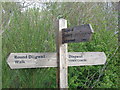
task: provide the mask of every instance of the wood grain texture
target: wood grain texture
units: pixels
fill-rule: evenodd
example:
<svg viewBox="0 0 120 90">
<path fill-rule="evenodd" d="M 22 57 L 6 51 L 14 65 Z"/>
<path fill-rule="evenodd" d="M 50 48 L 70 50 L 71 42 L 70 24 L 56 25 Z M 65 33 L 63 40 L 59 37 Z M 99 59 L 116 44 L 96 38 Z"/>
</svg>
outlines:
<svg viewBox="0 0 120 90">
<path fill-rule="evenodd" d="M 62 44 L 62 30 L 63 28 L 67 28 L 67 20 L 61 18 L 61 20 L 60 18 L 57 22 L 58 24 L 57 35 L 56 33 L 57 37 L 56 43 L 57 55 L 57 63 L 58 67 L 57 74 L 57 82 L 58 88 L 68 88 L 68 76 L 67 75 L 68 71 L 68 67 L 67 52 L 67 44 Z"/>
<path fill-rule="evenodd" d="M 72 28 L 67 28 L 62 30 L 62 37 L 63 39 L 62 43 L 72 43 L 75 42 L 73 43 L 79 42 L 83 42 L 90 41 L 92 36 L 93 31 L 94 32 L 91 25 L 89 24 L 84 24 L 86 25 L 76 26 Z"/>
<path fill-rule="evenodd" d="M 53 67 L 57 67 L 57 64 L 56 53 L 11 53 L 7 60 L 7 62 L 11 69 L 15 69 L 28 68 L 38 68 Z M 68 66 L 79 66 L 94 65 L 101 65 L 105 63 L 106 61 L 106 56 L 104 52 L 69 52 L 67 58 L 68 56 Z M 17 55 L 18 56 L 27 56 L 25 55 L 29 56 L 30 55 L 35 57 L 36 56 L 41 56 L 45 55 L 45 58 L 36 58 L 38 59 L 32 58 L 27 58 L 17 59 L 13 58 Z M 15 61 L 19 61 L 17 62 L 15 64 Z"/>
<path fill-rule="evenodd" d="M 54 67 L 54 65 L 58 66 L 56 64 L 56 54 L 54 53 L 11 53 L 7 60 L 8 63 L 11 68 L 11 69 L 24 68 L 34 68 L 37 67 L 35 68 L 40 67 Z M 52 63 L 51 61 L 52 59 Z M 54 62 L 55 60 L 55 63 Z"/>
</svg>

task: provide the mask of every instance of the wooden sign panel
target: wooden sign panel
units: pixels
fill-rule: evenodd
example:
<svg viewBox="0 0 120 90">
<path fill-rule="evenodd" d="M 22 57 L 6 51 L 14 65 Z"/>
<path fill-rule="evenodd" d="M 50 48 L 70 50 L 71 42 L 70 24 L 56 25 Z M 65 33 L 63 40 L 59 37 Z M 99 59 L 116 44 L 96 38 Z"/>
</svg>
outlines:
<svg viewBox="0 0 120 90">
<path fill-rule="evenodd" d="M 63 40 L 62 43 L 67 43 L 80 42 L 90 41 L 93 31 L 94 32 L 91 25 L 89 24 L 84 24 L 86 25 L 76 26 L 72 28 L 67 28 L 62 30 L 62 36 Z"/>
<path fill-rule="evenodd" d="M 7 62 L 11 69 L 29 68 L 35 68 L 50 67 L 57 67 L 56 53 L 11 53 L 7 60 Z M 101 65 L 105 63 L 106 61 L 106 56 L 104 52 L 69 52 L 68 55 L 68 66 L 77 66 L 92 65 Z"/>
</svg>

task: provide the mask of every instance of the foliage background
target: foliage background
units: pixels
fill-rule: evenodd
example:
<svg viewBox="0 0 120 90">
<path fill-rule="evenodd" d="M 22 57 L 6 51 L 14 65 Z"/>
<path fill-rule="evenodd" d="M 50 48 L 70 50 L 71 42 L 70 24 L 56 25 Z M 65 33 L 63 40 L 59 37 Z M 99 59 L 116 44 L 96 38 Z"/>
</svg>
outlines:
<svg viewBox="0 0 120 90">
<path fill-rule="evenodd" d="M 36 7 L 36 4 L 33 3 L 34 8 L 27 8 L 27 10 L 22 12 L 21 10 L 24 8 L 28 7 L 30 4 L 25 5 L 25 3 L 7 2 L 3 3 L 2 4 L 3 9 L 2 16 L 2 24 L 4 32 L 2 36 L 2 84 L 3 88 L 56 88 L 56 68 L 45 68 L 29 69 L 11 70 L 7 64 L 6 61 L 10 53 L 39 52 L 56 52 L 55 37 L 56 28 L 55 30 L 56 19 L 63 18 L 67 19 L 68 23 L 68 27 L 72 27 L 77 25 L 86 24 L 90 23 L 92 26 L 95 32 L 92 38 L 92 41 L 89 42 L 75 43 L 68 44 L 68 51 L 71 52 L 104 52 L 107 56 L 107 61 L 105 65 L 95 66 L 70 67 L 69 68 L 68 78 L 69 78 L 68 82 L 69 88 L 119 88 L 119 72 L 118 43 L 117 34 L 118 28 L 117 30 L 118 24 L 118 18 L 117 3 L 109 2 L 100 3 L 96 2 L 97 3 L 87 2 L 86 3 L 78 2 L 61 3 L 55 2 L 43 3 L 39 3 L 40 8 Z"/>
</svg>

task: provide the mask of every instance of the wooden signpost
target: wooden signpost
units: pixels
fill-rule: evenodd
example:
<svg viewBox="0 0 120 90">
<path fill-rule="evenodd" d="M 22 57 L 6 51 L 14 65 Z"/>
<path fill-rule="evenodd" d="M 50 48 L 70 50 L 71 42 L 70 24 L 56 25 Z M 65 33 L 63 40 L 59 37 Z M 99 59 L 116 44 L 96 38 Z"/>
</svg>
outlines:
<svg viewBox="0 0 120 90">
<path fill-rule="evenodd" d="M 58 88 L 68 88 L 68 66 L 76 66 L 93 65 L 100 65 L 105 64 L 106 60 L 106 56 L 104 52 L 68 52 L 67 49 L 67 43 L 79 42 L 83 42 L 88 41 L 90 40 L 93 32 L 93 30 L 90 24 L 83 25 L 79 26 L 76 26 L 72 28 L 67 28 L 67 20 L 63 19 L 59 19 L 57 22 L 58 28 L 56 35 L 56 42 L 57 52 L 53 53 L 18 53 L 11 53 L 8 58 L 7 61 L 7 62 L 11 69 L 15 69 L 30 68 L 38 68 L 53 67 L 57 67 L 57 82 Z"/>
<path fill-rule="evenodd" d="M 28 68 L 38 68 L 53 67 L 57 67 L 57 60 L 56 53 L 11 53 L 7 60 L 7 62 L 11 69 L 15 69 Z M 102 52 L 68 52 L 68 57 L 67 55 L 68 61 L 68 66 L 78 66 L 93 65 L 101 65 L 105 63 L 106 59 L 106 57 L 104 53 Z"/>
<path fill-rule="evenodd" d="M 62 36 L 62 30 L 63 28 L 67 28 L 67 20 L 63 19 L 61 19 L 57 21 L 57 23 L 58 27 L 57 25 L 58 29 L 56 35 L 57 35 L 56 38 L 57 36 L 56 41 L 57 57 L 57 68 L 58 66 L 57 75 L 57 82 L 58 88 L 64 88 L 68 87 L 68 77 L 67 79 L 68 74 L 67 76 L 68 70 L 67 71 L 68 67 L 67 53 L 68 55 L 67 50 L 67 44 L 62 44 L 63 39 Z"/>
</svg>

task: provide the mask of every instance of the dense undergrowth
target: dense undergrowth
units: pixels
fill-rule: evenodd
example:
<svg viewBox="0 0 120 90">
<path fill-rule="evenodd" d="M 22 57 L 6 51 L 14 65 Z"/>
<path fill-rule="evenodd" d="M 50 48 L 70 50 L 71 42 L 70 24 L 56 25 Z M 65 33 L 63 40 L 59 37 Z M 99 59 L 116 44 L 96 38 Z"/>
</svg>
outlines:
<svg viewBox="0 0 120 90">
<path fill-rule="evenodd" d="M 55 39 L 55 34 L 56 30 L 55 26 L 56 22 L 56 19 L 63 17 L 63 18 L 67 19 L 68 23 L 68 27 L 72 27 L 78 25 L 89 23 L 91 24 L 94 30 L 94 33 L 90 42 L 72 43 L 68 44 L 68 51 L 71 52 L 105 52 L 106 56 L 107 56 L 107 60 L 105 65 L 93 66 L 85 66 L 69 67 L 68 72 L 68 82 L 69 88 L 117 88 L 119 87 L 118 83 L 119 79 L 118 68 L 118 64 L 117 49 L 118 49 L 117 42 L 117 34 L 115 34 L 115 33 L 117 29 L 117 11 L 114 10 L 114 7 L 110 6 L 106 7 L 106 3 L 45 3 L 46 7 L 44 8 L 39 12 L 39 9 L 34 8 L 26 10 L 26 11 L 21 13 L 19 10 L 13 9 L 12 14 L 10 18 L 10 24 L 5 29 L 4 27 L 4 31 L 2 39 L 2 82 L 3 88 L 55 88 L 56 86 L 56 68 L 47 68 L 27 69 L 11 70 L 7 64 L 6 61 L 10 53 L 18 53 L 23 52 L 21 53 L 30 52 L 55 52 L 56 50 Z M 3 3 L 3 8 L 5 8 L 6 3 Z"/>
</svg>

